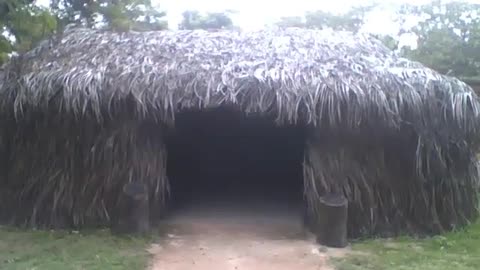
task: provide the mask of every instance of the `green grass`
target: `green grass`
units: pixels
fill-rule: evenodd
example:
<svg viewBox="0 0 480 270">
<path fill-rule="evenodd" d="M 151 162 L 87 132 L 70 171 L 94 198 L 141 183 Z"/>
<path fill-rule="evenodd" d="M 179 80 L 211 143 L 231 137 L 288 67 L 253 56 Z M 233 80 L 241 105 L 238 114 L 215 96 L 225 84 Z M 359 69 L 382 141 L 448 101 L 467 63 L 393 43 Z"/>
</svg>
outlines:
<svg viewBox="0 0 480 270">
<path fill-rule="evenodd" d="M 148 255 L 145 249 L 151 239 L 112 236 L 108 231 L 104 230 L 81 233 L 74 233 L 63 231 L 35 231 L 14 229 L 0 226 L 0 270 L 9 270 L 124 270 L 143 270 L 147 265 Z M 360 241 L 352 245 L 353 252 L 348 256 L 332 261 L 337 270 L 453 270 L 480 270 L 480 223 L 477 223 L 464 230 L 421 240 L 405 237 L 398 238 L 391 240 L 381 239 Z"/>
<path fill-rule="evenodd" d="M 458 270 L 480 270 L 480 223 L 476 223 L 464 230 L 445 234 L 445 235 L 420 240 L 407 237 L 403 237 L 390 240 L 381 239 L 361 241 L 352 245 L 353 253 L 341 259 L 337 259 L 333 262 L 337 270 L 358 270 L 362 269 L 371 270 Z"/>
<path fill-rule="evenodd" d="M 0 270 L 81 270 L 85 269 L 92 270 L 127 270 L 145 269 L 148 259 L 148 255 L 145 249 L 149 240 L 140 238 L 132 238 L 113 236 L 106 230 L 92 231 L 84 233 L 74 233 L 63 231 L 50 232 L 46 231 L 19 230 L 0 226 Z"/>
</svg>

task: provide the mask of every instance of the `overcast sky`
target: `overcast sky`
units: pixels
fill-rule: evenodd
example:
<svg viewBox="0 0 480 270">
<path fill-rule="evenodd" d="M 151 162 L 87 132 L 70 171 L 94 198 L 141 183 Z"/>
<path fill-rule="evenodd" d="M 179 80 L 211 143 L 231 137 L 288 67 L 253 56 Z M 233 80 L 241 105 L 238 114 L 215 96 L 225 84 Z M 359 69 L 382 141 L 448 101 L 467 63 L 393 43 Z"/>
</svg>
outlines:
<svg viewBox="0 0 480 270">
<path fill-rule="evenodd" d="M 354 5 L 369 3 L 369 0 L 276 0 L 154 0 L 160 7 L 168 11 L 168 18 L 171 27 L 177 26 L 180 20 L 181 13 L 185 10 L 197 10 L 205 12 L 212 11 L 222 11 L 230 9 L 237 12 L 234 17 L 235 24 L 245 29 L 255 29 L 260 28 L 267 24 L 273 23 L 283 16 L 301 16 L 307 11 L 323 10 L 334 12 L 342 12 Z M 392 26 L 390 22 L 390 14 L 386 11 L 382 11 L 372 16 L 370 24 L 374 25 L 381 32 L 389 31 Z M 385 0 L 384 2 L 386 7 L 398 4 L 399 2 L 422 3 L 430 1 L 428 0 Z"/>
<path fill-rule="evenodd" d="M 369 4 L 374 2 L 381 3 L 382 9 L 375 12 L 368 18 L 368 22 L 366 28 L 369 32 L 388 33 L 394 32 L 398 27 L 392 21 L 392 11 L 398 6 L 405 3 L 416 4 L 424 4 L 433 1 L 431 0 L 327 0 L 151 0 L 161 8 L 167 10 L 169 25 L 173 28 L 177 26 L 181 19 L 181 13 L 186 10 L 197 10 L 203 12 L 210 12 L 232 10 L 237 12 L 234 16 L 234 23 L 244 29 L 257 29 L 272 23 L 285 16 L 302 16 L 308 11 L 321 10 L 340 13 L 346 11 L 352 6 Z M 480 0 L 466 0 L 472 2 L 480 3 Z M 456 0 L 443 0 L 445 2 L 454 1 Z"/>
</svg>

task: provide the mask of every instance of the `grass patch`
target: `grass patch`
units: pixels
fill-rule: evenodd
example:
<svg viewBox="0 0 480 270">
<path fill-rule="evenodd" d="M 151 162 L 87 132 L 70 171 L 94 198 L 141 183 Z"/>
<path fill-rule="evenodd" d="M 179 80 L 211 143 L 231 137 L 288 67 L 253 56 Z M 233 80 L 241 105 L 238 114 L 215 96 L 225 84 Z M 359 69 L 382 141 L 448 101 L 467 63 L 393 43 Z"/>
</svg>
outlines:
<svg viewBox="0 0 480 270">
<path fill-rule="evenodd" d="M 476 223 L 465 229 L 460 231 L 448 233 L 444 235 L 420 240 L 408 237 L 395 238 L 391 240 L 381 239 L 363 241 L 353 244 L 352 248 L 354 252 L 346 257 L 334 260 L 333 264 L 335 265 L 337 270 L 410 270 L 476 270 L 480 269 L 480 223 Z"/>
<path fill-rule="evenodd" d="M 112 236 L 108 230 L 103 230 L 75 233 L 64 231 L 35 231 L 14 229 L 0 226 L 0 269 L 5 270 L 81 270 L 85 269 L 92 270 L 122 270 L 145 269 L 148 259 L 148 255 L 145 249 L 149 239 Z"/>
</svg>

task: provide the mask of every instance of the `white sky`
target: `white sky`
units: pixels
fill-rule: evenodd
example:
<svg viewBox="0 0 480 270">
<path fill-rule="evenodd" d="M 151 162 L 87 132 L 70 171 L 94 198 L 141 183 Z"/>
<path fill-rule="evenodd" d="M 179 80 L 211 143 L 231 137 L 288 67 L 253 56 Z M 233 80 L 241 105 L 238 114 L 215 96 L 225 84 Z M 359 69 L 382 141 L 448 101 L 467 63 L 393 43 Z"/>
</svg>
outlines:
<svg viewBox="0 0 480 270">
<path fill-rule="evenodd" d="M 306 11 L 322 10 L 334 12 L 341 12 L 346 10 L 353 5 L 362 4 L 372 2 L 369 0 L 152 0 L 162 9 L 166 9 L 170 27 L 173 28 L 178 25 L 181 19 L 181 13 L 186 10 L 197 10 L 203 12 L 211 12 L 229 10 L 233 10 L 237 12 L 233 17 L 234 23 L 244 29 L 256 29 L 272 23 L 285 16 L 300 16 L 304 15 Z M 389 28 L 388 22 L 391 21 L 388 12 L 379 12 L 376 17 L 376 22 L 372 22 L 377 28 Z M 383 0 L 386 6 L 401 2 L 407 2 L 424 3 L 430 0 Z M 380 31 L 385 32 L 385 30 L 381 29 Z"/>
<path fill-rule="evenodd" d="M 256 29 L 272 23 L 285 16 L 302 16 L 308 11 L 321 10 L 340 13 L 349 9 L 349 7 L 357 5 L 363 5 L 374 2 L 381 3 L 383 10 L 379 10 L 369 18 L 367 27 L 370 31 L 383 33 L 390 32 L 392 28 L 396 28 L 392 21 L 392 15 L 391 11 L 394 7 L 404 3 L 421 4 L 430 2 L 433 0 L 385 0 L 381 1 L 369 0 L 151 0 L 159 7 L 167 11 L 167 15 L 170 27 L 173 28 L 177 26 L 181 19 L 181 13 L 186 10 L 197 10 L 203 12 L 233 10 L 237 12 L 234 17 L 235 24 L 244 29 Z M 480 0 L 472 0 L 468 1 L 480 3 Z M 443 0 L 447 2 L 452 0 Z"/>
</svg>

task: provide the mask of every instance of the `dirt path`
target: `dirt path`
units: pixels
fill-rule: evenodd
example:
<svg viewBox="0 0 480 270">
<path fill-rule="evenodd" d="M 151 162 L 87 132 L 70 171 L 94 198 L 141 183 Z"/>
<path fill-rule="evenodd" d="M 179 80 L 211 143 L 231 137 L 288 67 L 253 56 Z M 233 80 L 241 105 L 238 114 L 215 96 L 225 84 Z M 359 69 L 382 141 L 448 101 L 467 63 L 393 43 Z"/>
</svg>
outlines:
<svg viewBox="0 0 480 270">
<path fill-rule="evenodd" d="M 303 231 L 298 212 L 278 211 L 274 209 L 263 211 L 257 206 L 254 208 L 223 212 L 218 209 L 205 208 L 201 210 L 197 208 L 178 213 L 177 215 L 166 220 L 162 227 L 167 228 L 164 238 L 159 242 L 151 246 L 150 251 L 153 255 L 151 270 L 228 270 L 232 269 L 245 270 L 253 269 L 258 270 L 290 270 L 294 269 L 311 270 L 331 270 L 327 263 L 327 257 L 340 255 L 345 251 L 339 250 L 330 250 L 322 253 L 323 249 L 316 245 L 313 238 Z"/>
</svg>

